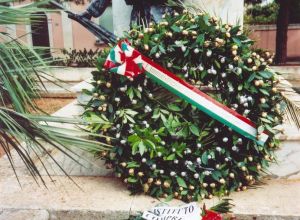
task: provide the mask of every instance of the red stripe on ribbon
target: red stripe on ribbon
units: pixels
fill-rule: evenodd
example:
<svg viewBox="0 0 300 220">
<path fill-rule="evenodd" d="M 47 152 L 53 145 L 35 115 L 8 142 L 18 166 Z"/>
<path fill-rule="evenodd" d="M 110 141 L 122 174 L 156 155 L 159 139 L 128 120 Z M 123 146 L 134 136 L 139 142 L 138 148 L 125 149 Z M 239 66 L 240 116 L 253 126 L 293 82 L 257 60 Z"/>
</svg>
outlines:
<svg viewBox="0 0 300 220">
<path fill-rule="evenodd" d="M 211 97 L 206 94 L 195 87 L 189 84 L 185 81 L 178 77 L 176 75 L 165 69 L 161 66 L 150 59 L 149 58 L 142 55 L 142 58 L 145 62 L 154 67 L 163 73 L 167 75 L 173 79 L 177 81 L 192 91 L 198 94 L 211 102 L 212 102 L 219 107 L 225 110 L 236 117 L 243 121 L 249 125 L 253 127 L 257 126 L 252 122 L 252 121 L 247 118 L 243 116 L 237 112 L 226 106 L 221 103 L 218 102 Z"/>
</svg>

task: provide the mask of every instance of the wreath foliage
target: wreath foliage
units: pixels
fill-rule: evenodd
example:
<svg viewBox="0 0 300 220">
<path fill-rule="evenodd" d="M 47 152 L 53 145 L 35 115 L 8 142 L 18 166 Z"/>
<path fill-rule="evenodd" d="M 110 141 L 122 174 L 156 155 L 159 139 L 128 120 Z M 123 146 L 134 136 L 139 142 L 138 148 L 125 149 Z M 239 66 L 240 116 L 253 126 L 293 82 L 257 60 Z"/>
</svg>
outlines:
<svg viewBox="0 0 300 220">
<path fill-rule="evenodd" d="M 111 125 L 94 124 L 89 128 L 96 133 L 107 135 L 106 142 L 114 146 L 110 152 L 102 152 L 100 156 L 105 159 L 108 166 L 114 169 L 116 176 L 122 179 L 133 193 L 143 192 L 154 197 L 176 198 L 186 201 L 198 200 L 216 195 L 222 196 L 234 191 L 245 190 L 259 180 L 261 170 L 266 169 L 274 158 L 273 152 L 279 143 L 275 136 L 279 131 L 274 128 L 282 122 L 282 97 L 275 87 L 278 82 L 277 75 L 268 66 L 272 61 L 272 55 L 266 51 L 261 54 L 252 51 L 253 42 L 243 32 L 240 26 L 224 24 L 218 19 L 202 12 L 193 14 L 185 10 L 181 13 L 174 12 L 165 15 L 163 21 L 158 24 L 150 24 L 148 28 L 131 30 L 126 37 L 138 51 L 190 83 L 195 85 L 206 92 L 215 99 L 249 118 L 258 125 L 258 134 L 266 130 L 270 137 L 265 145 L 260 145 L 242 136 L 216 121 L 185 101 L 175 96 L 143 75 L 131 80 L 119 75 L 110 73 L 102 68 L 108 52 L 104 52 L 98 61 L 98 71 L 93 72 L 93 91 L 87 92 L 93 96 L 87 105 L 83 117 L 110 121 Z"/>
</svg>

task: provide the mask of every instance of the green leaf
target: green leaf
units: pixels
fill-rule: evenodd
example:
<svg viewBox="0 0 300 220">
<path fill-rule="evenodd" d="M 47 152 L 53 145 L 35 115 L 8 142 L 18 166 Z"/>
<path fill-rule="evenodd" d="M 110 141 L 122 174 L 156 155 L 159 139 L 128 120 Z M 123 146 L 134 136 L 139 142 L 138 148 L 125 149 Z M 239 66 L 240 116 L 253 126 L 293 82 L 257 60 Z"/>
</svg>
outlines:
<svg viewBox="0 0 300 220">
<path fill-rule="evenodd" d="M 247 82 L 249 82 L 249 83 L 253 81 L 256 76 L 256 73 L 252 73 L 248 79 Z"/>
<path fill-rule="evenodd" d="M 141 167 L 137 164 L 138 163 L 134 161 L 132 162 L 128 162 L 127 164 L 127 168 L 136 168 Z"/>
<path fill-rule="evenodd" d="M 194 124 L 192 124 L 189 128 L 192 133 L 197 136 L 200 136 L 200 131 L 198 127 Z"/>
<path fill-rule="evenodd" d="M 273 75 L 274 74 L 270 71 L 262 71 L 258 72 L 260 76 L 262 76 L 264 78 L 268 79 L 272 77 Z"/>
<path fill-rule="evenodd" d="M 144 141 L 146 146 L 154 150 L 155 148 L 156 150 L 156 145 L 150 140 L 148 139 Z"/>
<path fill-rule="evenodd" d="M 166 198 L 164 202 L 167 202 L 165 203 L 169 202 L 174 198 L 172 194 L 170 195 Z"/>
<path fill-rule="evenodd" d="M 217 181 L 219 181 L 219 180 L 222 176 L 221 172 L 219 171 L 213 171 L 212 174 L 212 178 Z"/>
<path fill-rule="evenodd" d="M 182 110 L 176 105 L 174 104 L 168 104 L 168 108 L 173 111 L 178 112 Z"/>
<path fill-rule="evenodd" d="M 134 95 L 133 88 L 131 87 L 126 91 L 128 92 L 126 92 L 128 96 L 130 99 L 131 101 L 133 99 Z"/>
<path fill-rule="evenodd" d="M 259 89 L 259 91 L 265 95 L 269 96 L 269 92 L 267 90 L 263 89 Z"/>
<path fill-rule="evenodd" d="M 182 188 L 187 188 L 187 186 L 185 180 L 180 177 L 177 177 L 176 179 L 179 186 L 184 187 Z"/>
<path fill-rule="evenodd" d="M 160 51 L 161 51 L 164 55 L 166 52 L 163 46 L 162 45 L 158 45 Z"/>
<path fill-rule="evenodd" d="M 152 48 L 150 52 L 150 56 L 151 55 L 155 54 L 158 50 L 158 46 L 157 45 L 153 47 Z"/>
<path fill-rule="evenodd" d="M 196 41 L 201 47 L 204 43 L 205 39 L 204 34 L 201 34 L 197 37 Z"/>
<path fill-rule="evenodd" d="M 132 116 L 134 116 L 138 114 L 138 112 L 130 109 L 125 109 L 126 114 L 128 114 Z"/>
<path fill-rule="evenodd" d="M 179 33 L 181 32 L 181 30 L 178 26 L 174 25 L 172 25 L 171 28 L 174 32 Z"/>
<path fill-rule="evenodd" d="M 208 153 L 206 152 L 204 152 L 201 157 L 202 163 L 205 165 L 209 164 L 208 163 Z"/>
<path fill-rule="evenodd" d="M 146 146 L 145 146 L 143 141 L 140 141 L 138 146 L 140 155 L 143 156 L 143 155 L 146 150 Z"/>
<path fill-rule="evenodd" d="M 171 161 L 175 159 L 176 157 L 175 153 L 174 153 L 170 155 L 165 159 Z"/>
<path fill-rule="evenodd" d="M 128 138 L 128 142 L 133 143 L 137 142 L 141 140 L 139 136 L 136 134 L 132 134 L 134 135 L 130 135 Z"/>
<path fill-rule="evenodd" d="M 129 183 L 134 183 L 138 182 L 138 179 L 137 179 L 133 177 L 129 177 L 128 180 Z"/>
<path fill-rule="evenodd" d="M 234 44 L 238 44 L 236 45 L 240 47 L 242 44 L 241 40 L 235 37 L 232 38 L 232 40 L 236 43 Z"/>
</svg>

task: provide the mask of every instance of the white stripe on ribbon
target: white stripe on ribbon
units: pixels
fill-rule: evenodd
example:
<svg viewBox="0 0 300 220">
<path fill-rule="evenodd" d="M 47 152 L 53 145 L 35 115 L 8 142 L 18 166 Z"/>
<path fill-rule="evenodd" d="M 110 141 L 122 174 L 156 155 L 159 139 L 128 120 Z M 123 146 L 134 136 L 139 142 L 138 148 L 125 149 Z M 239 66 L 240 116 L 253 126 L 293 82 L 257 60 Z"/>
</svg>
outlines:
<svg viewBox="0 0 300 220">
<path fill-rule="evenodd" d="M 239 128 L 255 138 L 257 137 L 257 129 L 254 127 L 246 123 L 233 115 L 224 109 L 216 105 L 212 102 L 201 96 L 195 92 L 181 84 L 177 81 L 173 79 L 156 68 L 152 66 L 144 61 L 143 62 L 143 66 L 147 72 L 148 72 L 157 78 L 165 82 L 175 90 L 188 97 L 197 103 L 201 103 L 201 105 L 209 111 L 221 116 L 227 121 L 229 122 L 233 125 Z M 263 132 L 260 136 L 260 140 L 259 141 L 264 143 L 268 138 L 268 135 L 264 133 Z"/>
</svg>

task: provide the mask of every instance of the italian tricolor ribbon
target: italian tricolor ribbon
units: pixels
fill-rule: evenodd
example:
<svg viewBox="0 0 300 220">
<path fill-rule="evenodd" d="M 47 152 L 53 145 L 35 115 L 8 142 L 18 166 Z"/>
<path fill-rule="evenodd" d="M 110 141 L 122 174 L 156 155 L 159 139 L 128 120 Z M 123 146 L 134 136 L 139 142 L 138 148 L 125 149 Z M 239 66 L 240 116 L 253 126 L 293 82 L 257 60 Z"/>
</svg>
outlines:
<svg viewBox="0 0 300 220">
<path fill-rule="evenodd" d="M 141 54 L 136 50 L 126 41 L 121 41 L 111 51 L 105 63 L 104 67 L 108 69 L 112 72 L 127 76 L 128 77 L 134 77 L 140 74 L 146 73 L 148 77 L 155 81 L 166 89 L 187 101 L 216 120 L 231 128 L 245 137 L 255 141 L 260 144 L 264 144 L 268 140 L 268 135 L 264 132 L 259 135 L 259 140 L 258 138 L 256 125 L 252 121 L 240 114 L 215 100 L 192 85 L 191 85 L 177 76 Z"/>
</svg>

